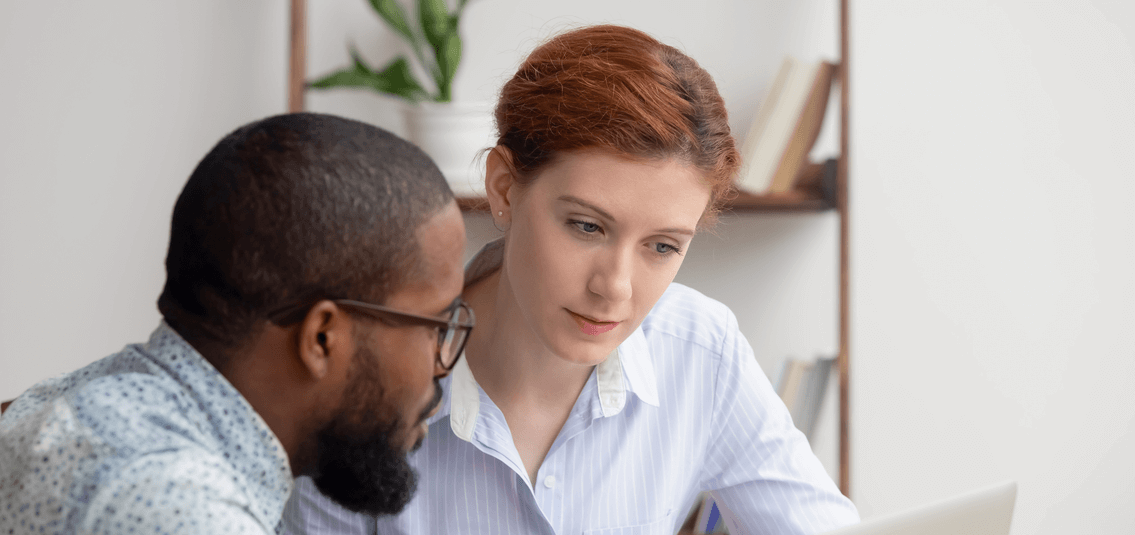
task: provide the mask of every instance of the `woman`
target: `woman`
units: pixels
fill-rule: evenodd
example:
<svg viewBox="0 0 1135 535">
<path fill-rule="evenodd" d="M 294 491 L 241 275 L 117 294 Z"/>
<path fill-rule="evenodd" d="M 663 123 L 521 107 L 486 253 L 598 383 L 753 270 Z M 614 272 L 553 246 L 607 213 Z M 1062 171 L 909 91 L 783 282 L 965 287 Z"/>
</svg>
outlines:
<svg viewBox="0 0 1135 535">
<path fill-rule="evenodd" d="M 493 220 L 505 235 L 487 246 L 467 265 L 465 297 L 475 311 L 478 325 L 445 387 L 447 396 L 413 462 L 420 475 L 419 493 L 398 518 L 366 519 L 337 508 L 302 481 L 284 518 L 290 530 L 398 533 L 519 533 L 674 534 L 699 491 L 713 491 L 733 533 L 817 533 L 859 520 L 853 505 L 837 491 L 759 368 L 727 307 L 673 281 L 696 230 L 710 222 L 739 165 L 723 102 L 710 76 L 686 55 L 633 29 L 602 25 L 564 33 L 536 49 L 504 87 L 495 113 L 500 139 L 486 157 L 486 187 Z"/>
</svg>

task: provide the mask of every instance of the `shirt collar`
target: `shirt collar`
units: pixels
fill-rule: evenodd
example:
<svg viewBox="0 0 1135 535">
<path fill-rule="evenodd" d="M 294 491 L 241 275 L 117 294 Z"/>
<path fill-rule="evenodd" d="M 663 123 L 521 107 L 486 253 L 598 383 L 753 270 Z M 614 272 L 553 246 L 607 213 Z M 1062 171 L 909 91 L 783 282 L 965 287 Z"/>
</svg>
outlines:
<svg viewBox="0 0 1135 535">
<path fill-rule="evenodd" d="M 653 363 L 645 336 L 640 326 L 603 362 L 597 366 L 601 400 L 605 389 L 613 391 L 618 388 L 616 379 L 621 379 L 626 391 L 633 393 L 642 401 L 655 407 L 659 406 L 656 378 Z M 625 402 L 614 405 L 604 404 L 604 412 L 614 409 L 617 414 Z M 609 372 L 606 368 L 614 368 L 621 367 L 622 374 Z M 604 380 L 605 371 L 610 380 Z"/>
<path fill-rule="evenodd" d="M 213 429 L 202 429 L 213 434 L 221 448 L 219 454 L 243 475 L 255 507 L 254 511 L 268 527 L 274 525 L 281 519 L 284 506 L 293 489 L 294 481 L 286 451 L 268 425 L 233 385 L 210 363 L 163 320 L 142 349 L 152 360 L 161 366 L 177 381 L 183 385 L 196 402 L 206 421 Z"/>
<path fill-rule="evenodd" d="M 450 378 L 450 387 L 447 392 L 451 428 L 455 435 L 468 442 L 472 439 L 480 407 L 479 386 L 474 379 L 466 359 L 460 359 L 452 370 Z M 439 416 L 443 411 L 439 411 Z"/>
<path fill-rule="evenodd" d="M 625 407 L 627 392 L 631 393 L 647 404 L 658 407 L 657 381 L 645 336 L 640 326 L 602 362 L 596 366 L 597 393 L 604 417 L 615 416 Z M 451 373 L 446 405 L 435 418 L 439 418 L 448 412 L 452 429 L 455 435 L 466 441 L 471 441 L 480 408 L 480 389 L 465 359 L 460 359 Z M 499 269 L 503 261 L 504 243 L 503 238 L 488 243 L 467 263 L 465 271 L 465 286 L 474 284 Z"/>
</svg>

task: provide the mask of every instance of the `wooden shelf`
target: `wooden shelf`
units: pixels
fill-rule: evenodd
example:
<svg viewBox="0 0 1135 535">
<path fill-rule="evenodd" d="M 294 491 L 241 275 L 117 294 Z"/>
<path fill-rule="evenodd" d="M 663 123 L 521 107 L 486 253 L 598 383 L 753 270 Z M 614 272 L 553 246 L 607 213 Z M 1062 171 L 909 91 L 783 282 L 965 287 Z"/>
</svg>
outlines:
<svg viewBox="0 0 1135 535">
<path fill-rule="evenodd" d="M 727 202 L 722 209 L 722 213 L 751 213 L 774 212 L 816 212 L 834 209 L 836 204 L 830 199 L 826 199 L 816 193 L 802 191 L 768 194 L 755 194 L 744 191 L 735 191 L 735 197 Z"/>
<path fill-rule="evenodd" d="M 461 211 L 471 213 L 482 213 L 487 214 L 489 211 L 489 203 L 485 197 L 477 197 L 457 196 L 456 200 Z"/>
</svg>

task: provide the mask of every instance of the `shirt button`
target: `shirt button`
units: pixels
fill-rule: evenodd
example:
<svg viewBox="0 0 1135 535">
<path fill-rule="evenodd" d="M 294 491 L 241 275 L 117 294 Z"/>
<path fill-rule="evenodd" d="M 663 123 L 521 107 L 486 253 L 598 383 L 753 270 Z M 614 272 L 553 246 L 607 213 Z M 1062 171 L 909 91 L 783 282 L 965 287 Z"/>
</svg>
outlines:
<svg viewBox="0 0 1135 535">
<path fill-rule="evenodd" d="M 555 488 L 556 480 L 555 476 L 547 476 L 544 480 L 544 486 L 549 489 Z"/>
</svg>

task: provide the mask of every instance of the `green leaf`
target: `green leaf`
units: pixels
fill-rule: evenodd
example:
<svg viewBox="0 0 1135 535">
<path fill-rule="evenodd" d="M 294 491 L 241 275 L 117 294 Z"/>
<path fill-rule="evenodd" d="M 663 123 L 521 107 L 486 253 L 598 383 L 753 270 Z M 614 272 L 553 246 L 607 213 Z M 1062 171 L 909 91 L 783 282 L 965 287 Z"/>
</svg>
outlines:
<svg viewBox="0 0 1135 535">
<path fill-rule="evenodd" d="M 377 91 L 396 95 L 411 101 L 417 101 L 427 96 L 427 92 L 418 82 L 411 71 L 408 61 L 403 57 L 399 57 L 387 65 L 381 72 L 374 75 L 372 88 Z"/>
<path fill-rule="evenodd" d="M 349 53 L 351 57 L 355 71 L 361 73 L 369 73 L 373 71 L 365 62 L 353 44 L 349 46 Z"/>
<path fill-rule="evenodd" d="M 322 89 L 337 87 L 365 87 L 380 93 L 390 94 L 414 102 L 422 99 L 428 96 L 426 92 L 414 77 L 410 69 L 408 61 L 403 57 L 399 57 L 383 68 L 382 72 L 374 72 L 357 62 L 353 69 L 343 69 L 310 83 L 310 87 Z M 366 70 L 359 70 L 360 66 Z"/>
<path fill-rule="evenodd" d="M 456 31 L 449 33 L 443 45 L 437 52 L 438 63 L 440 74 L 438 82 L 439 90 L 439 100 L 449 101 L 451 97 L 450 93 L 452 82 L 461 59 L 462 53 L 462 42 Z"/>
<path fill-rule="evenodd" d="M 393 28 L 401 35 L 413 46 L 418 47 L 418 42 L 416 37 L 407 21 L 406 14 L 400 5 L 394 0 L 370 0 L 370 3 L 376 12 Z"/>
<path fill-rule="evenodd" d="M 309 87 L 324 89 L 338 87 L 369 87 L 374 73 L 363 73 L 353 69 L 344 69 L 309 83 Z"/>
<path fill-rule="evenodd" d="M 419 17 L 426 39 L 435 51 L 439 51 L 449 34 L 449 12 L 445 0 L 419 0 L 418 4 L 419 10 Z"/>
</svg>

